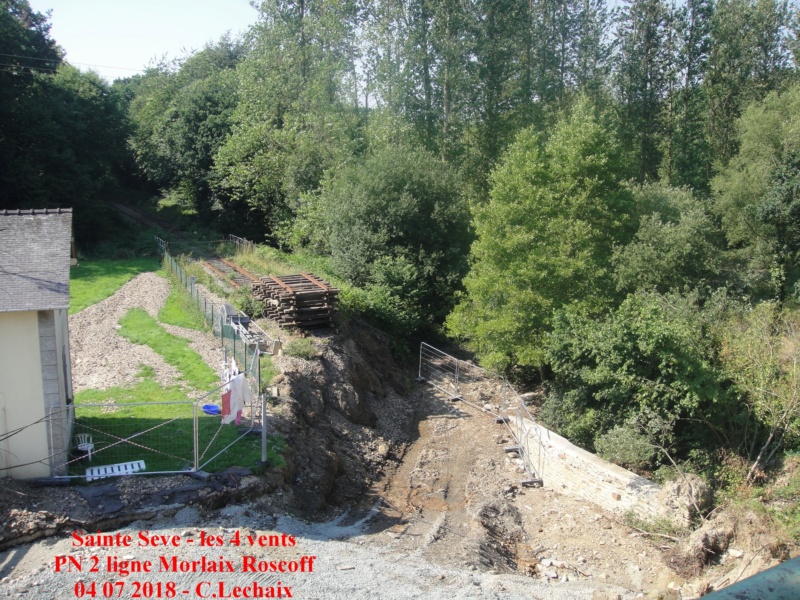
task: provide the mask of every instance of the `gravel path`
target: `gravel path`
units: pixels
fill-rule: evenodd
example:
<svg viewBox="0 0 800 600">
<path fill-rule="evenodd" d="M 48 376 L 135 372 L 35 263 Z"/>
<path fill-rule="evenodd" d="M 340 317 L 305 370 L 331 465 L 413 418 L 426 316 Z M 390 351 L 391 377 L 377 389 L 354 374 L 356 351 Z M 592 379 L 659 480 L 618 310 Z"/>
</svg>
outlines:
<svg viewBox="0 0 800 600">
<path fill-rule="evenodd" d="M 420 598 L 463 600 L 477 598 L 503 600 L 529 599 L 546 600 L 590 600 L 597 588 L 608 592 L 604 597 L 631 598 L 633 594 L 615 586 L 590 585 L 585 582 L 546 583 L 527 577 L 444 567 L 430 563 L 417 553 L 400 553 L 393 549 L 381 549 L 368 544 L 363 523 L 342 527 L 339 520 L 320 524 L 309 524 L 287 517 L 257 516 L 246 506 L 226 506 L 212 519 L 203 518 L 194 508 L 188 507 L 156 521 L 138 522 L 118 531 L 133 538 L 131 548 L 72 548 L 72 538 L 53 539 L 0 554 L 0 595 L 62 599 L 76 599 L 76 586 L 89 586 L 96 581 L 96 597 L 105 597 L 103 585 L 113 586 L 113 597 L 122 588 L 121 598 L 130 598 L 136 590 L 152 590 L 150 597 L 155 597 L 160 582 L 163 598 L 169 584 L 173 584 L 178 598 L 214 597 L 221 583 L 229 594 L 235 586 L 289 586 L 293 598 L 316 599 L 397 599 Z M 275 573 L 244 572 L 245 556 L 252 556 L 257 561 L 302 561 L 303 557 L 314 557 L 313 572 Z M 170 564 L 173 556 L 179 561 L 230 562 L 234 572 L 202 572 L 200 567 L 194 572 L 165 572 L 161 566 L 161 556 Z M 109 556 L 125 560 L 152 561 L 153 567 L 150 573 L 133 573 L 125 577 L 109 572 Z M 177 547 L 137 548 L 139 531 L 148 530 L 148 536 L 178 536 Z M 295 537 L 295 546 L 251 547 L 247 537 L 273 534 L 283 539 L 283 533 Z M 56 573 L 55 560 L 69 555 L 81 563 L 82 570 L 62 568 Z M 202 531 L 204 538 L 220 539 L 222 546 L 202 547 L 198 542 Z M 230 542 L 239 532 L 240 546 Z M 142 588 L 147 581 L 153 588 Z"/>
<path fill-rule="evenodd" d="M 106 389 L 116 386 L 127 387 L 135 384 L 142 364 L 154 368 L 156 381 L 163 385 L 181 385 L 180 374 L 176 368 L 166 363 L 163 358 L 147 346 L 134 344 L 119 335 L 119 321 L 131 308 L 142 308 L 155 318 L 164 304 L 171 288 L 168 280 L 153 273 L 142 273 L 122 287 L 112 296 L 69 317 L 73 383 L 76 392 L 88 389 Z M 217 370 L 221 361 L 221 351 L 219 343 L 210 334 L 164 324 L 165 329 L 171 333 L 189 339 L 191 347 L 201 355 L 207 364 Z"/>
</svg>

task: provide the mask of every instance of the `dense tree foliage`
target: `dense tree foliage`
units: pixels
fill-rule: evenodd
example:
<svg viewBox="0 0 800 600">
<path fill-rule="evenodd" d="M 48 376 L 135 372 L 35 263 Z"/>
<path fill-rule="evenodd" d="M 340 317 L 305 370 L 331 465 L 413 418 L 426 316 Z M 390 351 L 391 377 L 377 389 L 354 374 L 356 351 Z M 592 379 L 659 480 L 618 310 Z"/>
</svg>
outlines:
<svg viewBox="0 0 800 600">
<path fill-rule="evenodd" d="M 146 178 L 156 186 L 177 191 L 180 202 L 195 209 L 204 217 L 209 217 L 211 201 L 211 170 L 215 154 L 230 132 L 233 111 L 237 105 L 237 82 L 234 68 L 241 59 L 243 51 L 242 44 L 226 37 L 185 60 L 179 68 L 166 64 L 148 70 L 145 74 L 117 84 L 118 88 L 131 95 L 130 114 L 135 128 L 130 141 L 137 165 Z"/>
<path fill-rule="evenodd" d="M 691 288 L 711 287 L 718 280 L 722 262 L 720 247 L 721 235 L 704 205 L 698 202 L 689 190 L 671 188 L 662 184 L 650 184 L 642 187 L 634 187 L 633 191 L 637 208 L 640 213 L 638 229 L 632 241 L 626 245 L 616 245 L 612 259 L 614 278 L 619 291 L 633 292 L 639 289 L 654 289 L 662 293 L 687 286 Z"/>
<path fill-rule="evenodd" d="M 0 207 L 11 208 L 74 207 L 76 234 L 81 242 L 93 242 L 103 233 L 108 215 L 104 207 L 127 163 L 125 140 L 128 132 L 122 99 L 96 75 L 82 73 L 62 61 L 59 49 L 50 37 L 46 18 L 32 11 L 26 0 L 6 0 L 0 3 L 0 156 Z"/>
<path fill-rule="evenodd" d="M 330 253 L 334 268 L 351 282 L 397 300 L 405 318 L 407 331 L 418 329 L 425 323 L 432 324 L 442 321 L 452 307 L 454 289 L 458 289 L 467 269 L 467 255 L 471 238 L 468 210 L 455 175 L 449 167 L 426 151 L 402 145 L 390 145 L 376 150 L 359 163 L 338 168 L 323 184 L 320 196 L 307 198 L 306 218 L 299 221 L 300 230 L 309 233 L 311 246 Z"/>
<path fill-rule="evenodd" d="M 751 460 L 757 472 L 783 444 L 796 443 L 798 405 L 791 387 L 797 319 L 800 240 L 800 98 L 797 6 L 785 0 L 628 0 L 615 7 L 604 0 L 374 0 L 266 0 L 254 3 L 259 19 L 241 39 L 224 38 L 181 60 L 151 67 L 142 75 L 109 85 L 64 63 L 44 16 L 32 12 L 25 0 L 0 0 L 0 206 L 75 206 L 77 228 L 84 239 L 104 233 L 97 225 L 118 183 L 143 185 L 153 204 L 177 206 L 218 228 L 287 249 L 316 254 L 344 279 L 363 287 L 370 315 L 394 315 L 378 324 L 408 335 L 442 326 L 472 349 L 483 364 L 517 376 L 545 377 L 553 390 L 543 412 L 551 425 L 624 464 L 654 467 L 668 445 L 680 460 L 712 455 L 716 443 Z"/>
<path fill-rule="evenodd" d="M 452 333 L 472 340 L 480 350 L 487 364 L 500 369 L 515 365 L 542 366 L 542 343 L 551 323 L 553 312 L 566 304 L 577 304 L 592 312 L 603 309 L 612 299 L 610 260 L 614 244 L 626 241 L 631 236 L 632 194 L 622 183 L 622 166 L 619 145 L 601 116 L 596 116 L 587 98 L 583 98 L 556 124 L 548 138 L 530 128 L 521 133 L 492 177 L 492 190 L 489 202 L 477 209 L 475 221 L 478 238 L 472 250 L 472 269 L 465 281 L 466 295 L 451 317 L 449 324 Z"/>
<path fill-rule="evenodd" d="M 662 434 L 650 422 L 673 423 L 680 420 L 705 418 L 710 414 L 712 406 L 722 398 L 725 378 L 718 371 L 713 360 L 714 346 L 711 323 L 719 313 L 717 306 L 701 309 L 696 293 L 685 296 L 673 292 L 666 294 L 642 291 L 628 296 L 617 309 L 598 319 L 590 317 L 575 307 L 568 307 L 555 315 L 553 334 L 547 338 L 547 359 L 554 372 L 558 393 L 553 395 L 545 409 L 546 415 L 570 437 L 591 448 L 603 434 L 618 424 L 635 422 L 652 435 Z"/>
</svg>

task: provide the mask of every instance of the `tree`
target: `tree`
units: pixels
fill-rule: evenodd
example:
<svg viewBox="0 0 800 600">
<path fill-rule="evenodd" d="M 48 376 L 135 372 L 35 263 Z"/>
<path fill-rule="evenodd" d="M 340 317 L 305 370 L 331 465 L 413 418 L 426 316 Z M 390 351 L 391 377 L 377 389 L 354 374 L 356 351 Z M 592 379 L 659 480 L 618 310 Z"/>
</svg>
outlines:
<svg viewBox="0 0 800 600">
<path fill-rule="evenodd" d="M 794 215 L 794 157 L 800 142 L 800 86 L 795 85 L 782 94 L 772 93 L 762 102 L 755 103 L 747 108 L 738 123 L 739 151 L 712 182 L 714 197 L 713 209 L 718 214 L 729 245 L 746 253 L 750 260 L 749 269 L 768 279 L 775 297 L 782 301 L 789 283 L 789 267 L 797 250 L 793 229 L 797 226 Z"/>
<path fill-rule="evenodd" d="M 708 136 L 713 159 L 723 166 L 735 155 L 738 148 L 735 123 L 747 105 L 764 98 L 769 92 L 779 90 L 788 77 L 789 52 L 787 34 L 790 14 L 786 0 L 719 0 L 712 20 L 710 53 L 704 86 L 708 102 Z"/>
<path fill-rule="evenodd" d="M 514 366 L 538 367 L 544 364 L 543 341 L 551 326 L 553 311 L 573 302 L 593 312 L 606 307 L 612 298 L 610 259 L 614 243 L 626 242 L 631 234 L 632 194 L 621 182 L 623 170 L 619 145 L 601 116 L 596 115 L 585 97 L 580 99 L 561 119 L 548 139 L 530 128 L 520 134 L 493 175 L 490 202 L 476 208 L 474 221 L 478 238 L 471 250 L 471 270 L 465 281 L 466 293 L 448 319 L 450 333 L 467 339 L 487 366 L 504 369 Z"/>
<path fill-rule="evenodd" d="M 120 172 L 126 163 L 125 139 L 128 131 L 124 105 L 119 95 L 94 73 L 82 73 L 62 61 L 55 41 L 50 38 L 47 17 L 33 11 L 26 0 L 8 0 L 0 3 L 0 60 L 5 66 L 0 72 L 0 207 L 12 208 L 74 207 L 76 236 L 80 244 L 97 241 L 107 224 L 106 199 L 115 191 Z"/>
<path fill-rule="evenodd" d="M 673 185 L 679 187 L 687 185 L 701 193 L 708 194 L 711 161 L 706 128 L 708 106 L 703 84 L 708 68 L 708 59 L 711 46 L 711 30 L 713 14 L 712 0 L 688 0 L 676 13 L 673 22 L 677 39 L 675 84 L 670 91 L 664 116 L 667 137 L 662 148 L 663 157 L 660 172 L 661 177 Z"/>
<path fill-rule="evenodd" d="M 375 149 L 363 161 L 344 166 L 329 174 L 318 197 L 307 198 L 313 209 L 314 227 L 310 228 L 312 244 L 329 252 L 335 269 L 346 279 L 358 286 L 377 289 L 394 298 L 408 316 L 410 329 L 441 323 L 452 306 L 453 291 L 458 288 L 467 268 L 466 257 L 471 239 L 468 210 L 455 175 L 447 165 L 426 151 L 409 146 L 392 144 Z"/>
<path fill-rule="evenodd" d="M 261 2 L 262 19 L 252 30 L 247 57 L 238 67 L 238 103 L 232 117 L 232 130 L 214 159 L 212 191 L 225 221 L 239 223 L 243 233 L 276 244 L 283 243 L 294 211 L 298 209 L 302 194 L 318 188 L 326 169 L 343 161 L 353 154 L 359 121 L 357 110 L 347 101 L 353 98 L 344 84 L 353 70 L 351 39 L 355 36 L 360 15 L 357 4 L 350 0 L 288 2 L 283 0 Z"/>
<path fill-rule="evenodd" d="M 741 314 L 726 327 L 722 356 L 723 363 L 729 375 L 735 382 L 747 405 L 760 422 L 763 429 L 754 439 L 749 454 L 753 462 L 746 479 L 749 484 L 782 445 L 795 441 L 800 433 L 800 323 L 796 314 L 783 311 L 774 303 L 765 302 Z"/>
<path fill-rule="evenodd" d="M 627 0 L 618 18 L 617 29 L 617 54 L 615 62 L 615 86 L 620 102 L 621 121 L 628 151 L 633 155 L 638 181 L 656 177 L 661 158 L 660 147 L 663 135 L 661 117 L 663 103 L 668 93 L 675 61 L 673 50 L 667 42 L 673 38 L 672 13 L 663 0 Z"/>
<path fill-rule="evenodd" d="M 181 61 L 176 65 L 160 65 L 124 85 L 134 94 L 129 109 L 136 128 L 129 142 L 135 153 L 139 168 L 151 183 L 163 190 L 179 190 L 185 203 L 207 219 L 210 215 L 211 194 L 209 177 L 215 154 L 230 132 L 232 114 L 236 106 L 238 81 L 234 69 L 241 60 L 244 51 L 242 43 L 224 36 L 220 41 Z"/>
<path fill-rule="evenodd" d="M 654 289 L 663 294 L 671 290 L 681 290 L 685 287 L 696 288 L 712 284 L 718 276 L 720 264 L 719 233 L 703 203 L 695 199 L 689 190 L 670 188 L 661 184 L 650 184 L 634 188 L 634 194 L 642 215 L 636 235 L 628 245 L 615 247 L 612 260 L 617 288 L 622 291 L 631 292 L 637 289 L 648 290 Z"/>
</svg>

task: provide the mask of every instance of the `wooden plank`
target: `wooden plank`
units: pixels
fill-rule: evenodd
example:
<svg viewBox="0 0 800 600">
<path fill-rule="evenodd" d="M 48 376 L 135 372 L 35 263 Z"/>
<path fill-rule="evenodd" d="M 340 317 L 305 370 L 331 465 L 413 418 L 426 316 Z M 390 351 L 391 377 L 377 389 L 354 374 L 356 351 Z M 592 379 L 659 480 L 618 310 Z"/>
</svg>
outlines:
<svg viewBox="0 0 800 600">
<path fill-rule="evenodd" d="M 310 274 L 304 272 L 300 272 L 301 275 L 327 292 L 329 288 L 329 287 L 318 280 Z"/>
<path fill-rule="evenodd" d="M 293 289 L 287 285 L 282 281 L 276 277 L 271 275 L 270 274 L 270 279 L 276 283 L 291 294 L 295 293 L 291 290 Z"/>
</svg>

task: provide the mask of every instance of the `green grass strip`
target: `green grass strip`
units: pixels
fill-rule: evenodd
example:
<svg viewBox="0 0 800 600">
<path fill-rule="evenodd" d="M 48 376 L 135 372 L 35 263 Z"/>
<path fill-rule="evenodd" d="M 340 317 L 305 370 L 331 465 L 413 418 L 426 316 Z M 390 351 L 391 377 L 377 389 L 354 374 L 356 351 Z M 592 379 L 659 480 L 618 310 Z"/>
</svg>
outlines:
<svg viewBox="0 0 800 600">
<path fill-rule="evenodd" d="M 73 314 L 112 295 L 126 283 L 140 273 L 157 270 L 160 266 L 158 259 L 151 257 L 145 258 L 122 260 L 104 260 L 82 261 L 70 270 L 70 304 L 69 313 Z"/>
<path fill-rule="evenodd" d="M 129 310 L 127 314 L 120 319 L 120 334 L 134 343 L 148 346 L 164 358 L 166 362 L 176 367 L 181 373 L 183 378 L 189 385 L 198 390 L 207 390 L 220 382 L 216 373 L 204 362 L 199 354 L 190 348 L 188 340 L 168 333 L 163 327 L 144 310 L 136 308 Z"/>
<path fill-rule="evenodd" d="M 175 276 L 170 276 L 171 289 L 164 306 L 158 313 L 158 319 L 160 322 L 198 331 L 205 331 L 208 329 L 205 323 L 204 316 L 191 296 L 180 284 Z"/>
</svg>

